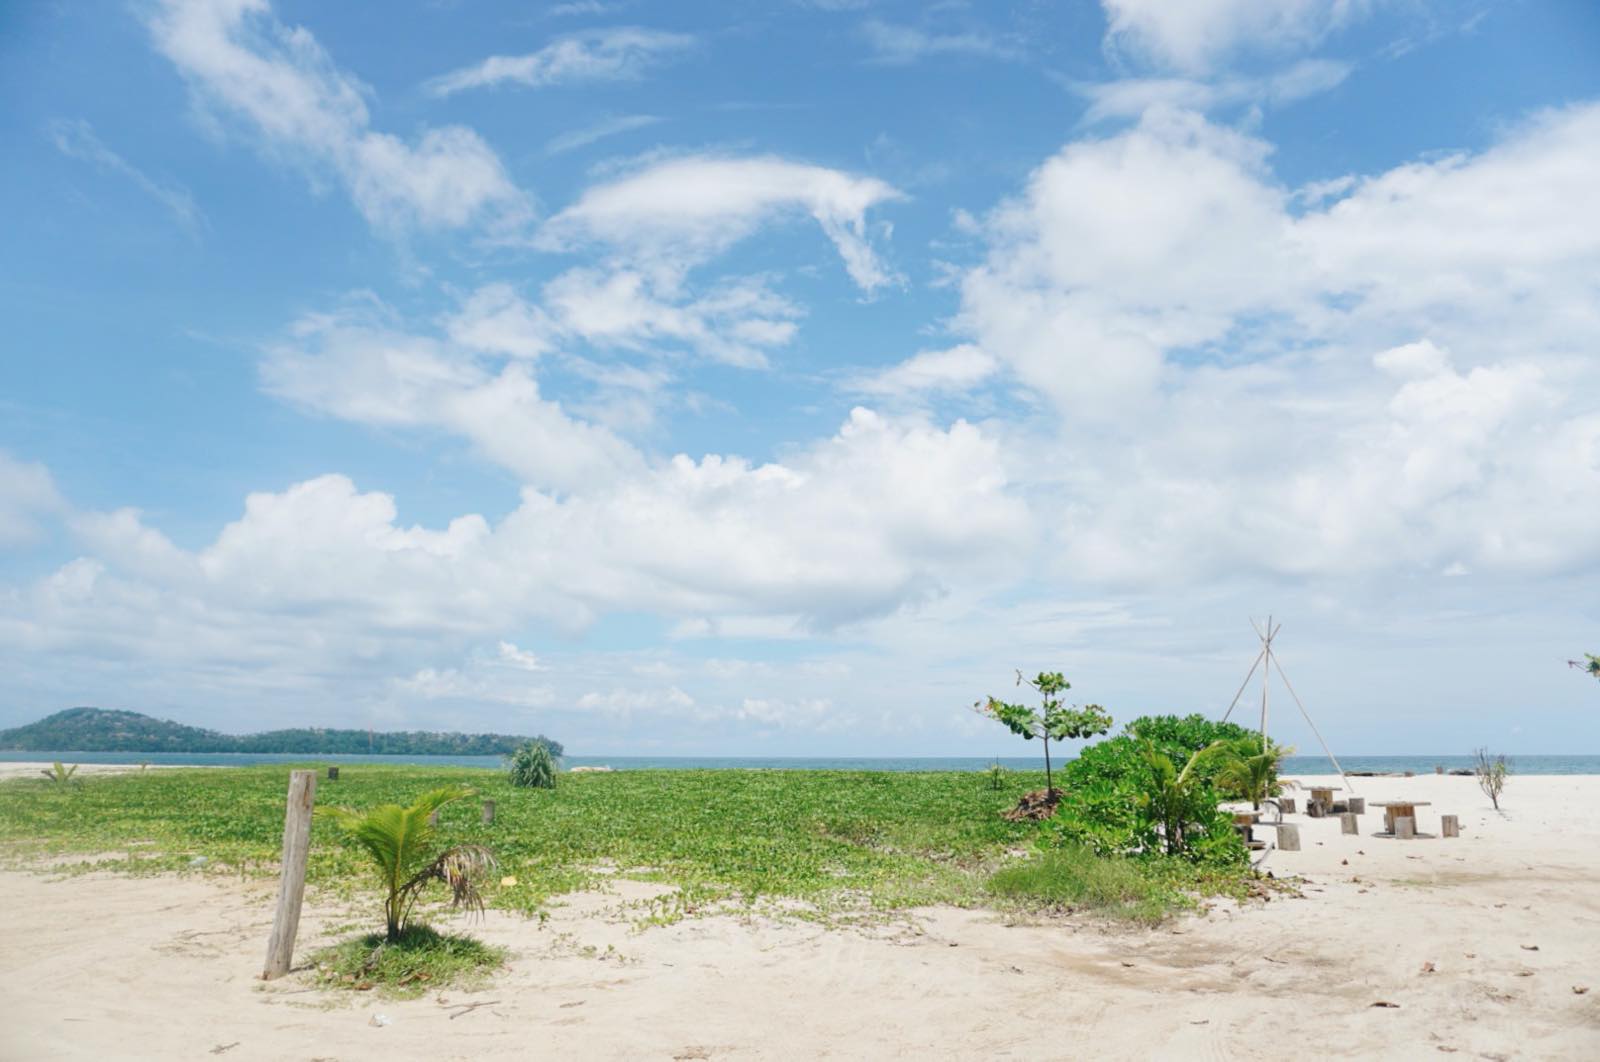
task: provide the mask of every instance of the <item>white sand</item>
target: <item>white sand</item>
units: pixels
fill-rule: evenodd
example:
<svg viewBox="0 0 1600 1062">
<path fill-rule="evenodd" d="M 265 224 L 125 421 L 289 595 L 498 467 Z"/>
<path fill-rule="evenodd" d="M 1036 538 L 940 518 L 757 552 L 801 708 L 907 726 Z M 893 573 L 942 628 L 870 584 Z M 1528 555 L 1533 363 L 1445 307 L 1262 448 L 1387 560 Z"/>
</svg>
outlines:
<svg viewBox="0 0 1600 1062">
<path fill-rule="evenodd" d="M 50 771 L 54 765 L 50 762 L 16 761 L 0 761 L 0 780 L 23 777 L 32 778 L 40 777 L 42 771 Z M 79 764 L 77 771 L 73 773 L 74 778 L 88 775 L 115 774 L 139 771 L 144 768 L 137 764 Z M 179 767 L 196 770 L 195 765 L 147 764 L 148 769 L 173 769 Z M 73 766 L 69 761 L 66 766 Z"/>
<path fill-rule="evenodd" d="M 1436 834 L 1439 812 L 1461 815 L 1463 837 L 1404 842 L 1373 837 L 1382 814 L 1364 815 L 1362 836 L 1341 836 L 1338 820 L 1299 817 L 1304 851 L 1272 855 L 1270 869 L 1309 876 L 1303 895 L 1237 909 L 1228 904 L 1157 931 L 1106 930 L 1082 919 L 1015 927 L 991 913 L 936 909 L 869 931 L 714 917 L 636 932 L 625 904 L 655 890 L 635 882 L 570 898 L 546 926 L 497 913 L 473 931 L 514 951 L 511 967 L 481 993 L 444 992 L 408 1002 L 318 992 L 296 977 L 266 985 L 257 980 L 272 913 L 271 888 L 217 880 L 1 875 L 7 901 L 0 916 L 0 981 L 6 988 L 0 1055 L 7 1058 L 541 1058 L 1276 1058 L 1598 1058 L 1600 1047 L 1600 777 L 1512 777 L 1500 816 L 1467 778 L 1356 779 L 1360 796 L 1429 800 L 1420 828 Z M 302 952 L 350 929 L 344 912 L 316 906 L 302 925 Z"/>
</svg>

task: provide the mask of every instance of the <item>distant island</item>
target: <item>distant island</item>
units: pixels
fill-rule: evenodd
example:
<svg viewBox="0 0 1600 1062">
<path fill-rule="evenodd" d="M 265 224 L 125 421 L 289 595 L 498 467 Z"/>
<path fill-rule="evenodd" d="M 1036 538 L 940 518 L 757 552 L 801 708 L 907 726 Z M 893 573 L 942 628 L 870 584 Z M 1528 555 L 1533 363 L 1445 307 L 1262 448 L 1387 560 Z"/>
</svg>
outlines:
<svg viewBox="0 0 1600 1062">
<path fill-rule="evenodd" d="M 28 725 L 0 731 L 0 751 L 216 753 L 299 753 L 321 755 L 377 754 L 392 755 L 486 755 L 507 754 L 528 737 L 488 733 L 380 732 L 352 729 L 294 728 L 247 735 L 233 735 L 154 718 L 137 712 L 75 706 Z M 560 743 L 541 735 L 534 737 L 558 757 L 564 752 Z"/>
</svg>

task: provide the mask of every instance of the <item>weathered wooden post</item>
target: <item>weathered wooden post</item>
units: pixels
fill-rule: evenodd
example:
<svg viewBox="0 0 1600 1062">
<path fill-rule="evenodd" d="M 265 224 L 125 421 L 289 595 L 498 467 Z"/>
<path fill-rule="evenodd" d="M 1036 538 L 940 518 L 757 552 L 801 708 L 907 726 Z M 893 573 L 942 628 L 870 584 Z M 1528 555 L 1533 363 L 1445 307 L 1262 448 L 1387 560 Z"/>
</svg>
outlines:
<svg viewBox="0 0 1600 1062">
<path fill-rule="evenodd" d="M 1358 815 L 1348 812 L 1340 816 L 1341 822 L 1341 830 L 1342 834 L 1351 835 L 1355 835 L 1359 833 Z"/>
<path fill-rule="evenodd" d="M 1348 813 L 1359 815 L 1365 813 L 1365 799 L 1361 797 L 1357 797 L 1351 796 L 1347 802 L 1347 809 Z"/>
<path fill-rule="evenodd" d="M 1445 838 L 1454 838 L 1459 837 L 1459 820 L 1457 815 L 1441 815 L 1441 835 Z"/>
<path fill-rule="evenodd" d="M 496 806 L 494 800 L 484 800 L 482 808 L 482 820 L 483 824 L 488 825 L 494 823 Z"/>
<path fill-rule="evenodd" d="M 1407 816 L 1398 816 L 1394 821 L 1394 834 L 1397 839 L 1414 839 L 1416 835 L 1415 824 L 1415 818 Z"/>
<path fill-rule="evenodd" d="M 1279 801 L 1280 810 L 1285 814 L 1292 814 L 1296 812 L 1296 802 L 1295 798 L 1289 797 L 1281 797 Z"/>
<path fill-rule="evenodd" d="M 296 770 L 291 773 L 287 797 L 279 897 L 263 975 L 265 981 L 281 977 L 289 971 L 302 906 L 315 790 L 315 772 L 307 770 Z"/>
<path fill-rule="evenodd" d="M 327 777 L 329 781 L 337 781 L 339 778 L 340 768 L 337 766 L 329 766 L 327 769 Z"/>
<path fill-rule="evenodd" d="M 428 822 L 430 826 L 437 827 L 439 822 L 440 811 L 436 809 L 429 815 Z"/>
<path fill-rule="evenodd" d="M 1277 826 L 1277 848 L 1282 851 L 1300 851 L 1301 849 L 1298 825 L 1283 824 Z"/>
</svg>

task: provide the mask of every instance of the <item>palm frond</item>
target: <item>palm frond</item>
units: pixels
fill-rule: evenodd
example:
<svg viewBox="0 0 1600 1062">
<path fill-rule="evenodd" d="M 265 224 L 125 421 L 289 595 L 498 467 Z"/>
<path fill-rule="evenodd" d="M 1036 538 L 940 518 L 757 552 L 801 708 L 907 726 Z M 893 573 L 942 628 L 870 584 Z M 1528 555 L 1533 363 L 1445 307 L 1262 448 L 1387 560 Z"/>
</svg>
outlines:
<svg viewBox="0 0 1600 1062">
<path fill-rule="evenodd" d="M 459 845 L 446 850 L 402 885 L 400 891 L 403 901 L 403 922 L 408 921 L 410 911 L 422 889 L 431 882 L 438 881 L 448 886 L 452 893 L 452 908 L 464 907 L 481 917 L 486 908 L 479 884 L 498 866 L 497 860 L 487 848 L 479 845 Z"/>
</svg>

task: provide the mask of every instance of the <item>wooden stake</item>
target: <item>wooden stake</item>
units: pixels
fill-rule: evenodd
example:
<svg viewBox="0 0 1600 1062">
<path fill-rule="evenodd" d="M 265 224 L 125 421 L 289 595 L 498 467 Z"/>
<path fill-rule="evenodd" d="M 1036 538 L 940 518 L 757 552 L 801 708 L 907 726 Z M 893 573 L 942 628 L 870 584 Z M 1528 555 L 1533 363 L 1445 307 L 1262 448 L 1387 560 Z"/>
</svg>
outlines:
<svg viewBox="0 0 1600 1062">
<path fill-rule="evenodd" d="M 291 773 L 287 795 L 279 898 L 263 976 L 266 981 L 280 977 L 289 971 L 302 906 L 315 790 L 315 773 L 308 770 L 296 770 Z"/>
<path fill-rule="evenodd" d="M 1452 838 L 1459 837 L 1459 820 L 1457 815 L 1443 815 L 1441 818 L 1441 836 L 1445 838 Z"/>
<path fill-rule="evenodd" d="M 339 778 L 340 768 L 337 766 L 329 766 L 327 769 L 327 777 L 329 781 L 337 781 Z"/>
<path fill-rule="evenodd" d="M 495 801 L 491 800 L 484 800 L 482 810 L 482 820 L 483 824 L 488 825 L 493 823 L 495 818 Z"/>
</svg>

